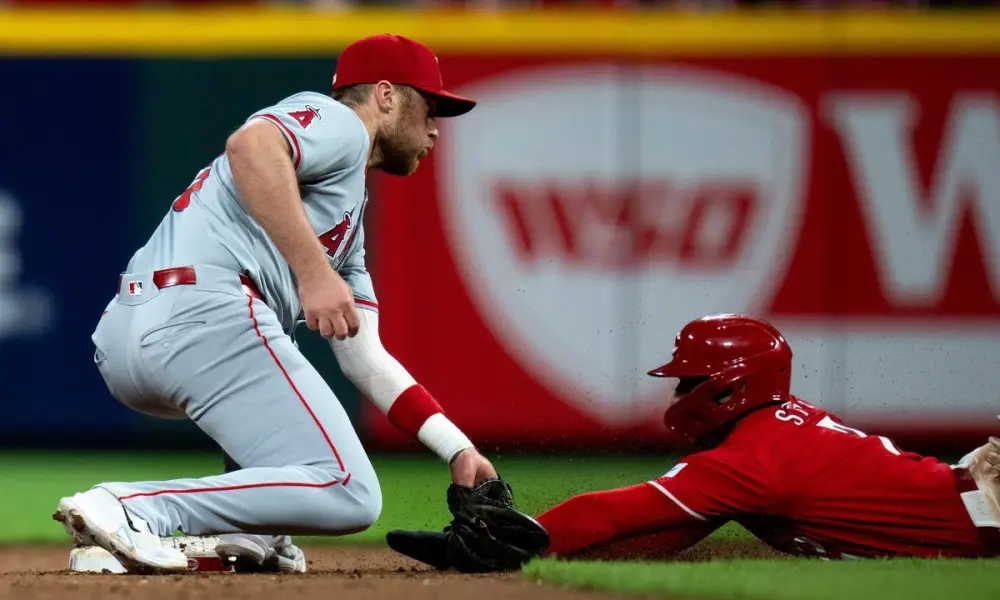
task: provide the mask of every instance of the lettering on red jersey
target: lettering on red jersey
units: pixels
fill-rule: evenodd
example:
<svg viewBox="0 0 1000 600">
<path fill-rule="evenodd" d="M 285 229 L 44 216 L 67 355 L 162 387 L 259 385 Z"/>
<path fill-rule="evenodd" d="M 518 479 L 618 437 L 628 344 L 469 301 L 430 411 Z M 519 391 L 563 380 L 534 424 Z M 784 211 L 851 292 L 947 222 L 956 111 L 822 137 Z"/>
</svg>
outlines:
<svg viewBox="0 0 1000 600">
<path fill-rule="evenodd" d="M 852 428 L 836 422 L 828 416 L 824 416 L 817 424 L 817 426 L 852 435 L 863 438 L 867 437 L 867 434 L 857 429 Z"/>
<path fill-rule="evenodd" d="M 779 421 L 790 422 L 800 426 L 804 424 L 806 419 L 810 416 L 810 409 L 813 408 L 805 403 L 794 401 L 789 401 L 782 404 L 780 408 L 775 412 L 775 416 Z"/>
<path fill-rule="evenodd" d="M 790 422 L 798 426 L 803 426 L 815 410 L 815 406 L 800 400 L 784 402 L 774 413 L 775 418 L 784 422 Z M 842 424 L 833 419 L 830 415 L 824 415 L 820 420 L 814 423 L 815 426 L 860 438 L 870 437 L 865 432 Z M 900 451 L 891 440 L 882 436 L 877 436 L 885 449 L 892 454 L 901 455 Z"/>
</svg>

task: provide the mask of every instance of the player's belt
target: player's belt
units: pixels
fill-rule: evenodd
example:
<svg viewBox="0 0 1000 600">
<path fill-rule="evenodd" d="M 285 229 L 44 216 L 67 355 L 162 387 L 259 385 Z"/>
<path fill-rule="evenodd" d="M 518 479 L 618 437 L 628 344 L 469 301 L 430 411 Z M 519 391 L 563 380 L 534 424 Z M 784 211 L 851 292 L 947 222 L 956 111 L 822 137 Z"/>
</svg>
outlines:
<svg viewBox="0 0 1000 600">
<path fill-rule="evenodd" d="M 178 285 L 193 285 L 197 283 L 197 277 L 195 267 L 176 267 L 154 271 L 152 279 L 157 288 L 161 289 Z M 240 272 L 239 278 L 245 293 L 250 296 L 263 302 L 264 300 L 263 294 L 259 290 L 251 278 Z M 122 277 L 120 274 L 118 285 L 120 290 Z"/>
</svg>

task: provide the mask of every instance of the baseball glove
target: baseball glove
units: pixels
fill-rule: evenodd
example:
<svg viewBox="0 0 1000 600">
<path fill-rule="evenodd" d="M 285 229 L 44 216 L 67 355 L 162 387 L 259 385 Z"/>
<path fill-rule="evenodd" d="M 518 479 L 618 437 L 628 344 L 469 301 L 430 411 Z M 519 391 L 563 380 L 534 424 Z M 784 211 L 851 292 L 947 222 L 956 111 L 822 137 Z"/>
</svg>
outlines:
<svg viewBox="0 0 1000 600">
<path fill-rule="evenodd" d="M 442 532 L 394 530 L 387 534 L 386 541 L 393 550 L 442 570 L 453 568 L 464 573 L 477 573 L 516 570 L 531 559 L 545 553 L 549 544 L 549 534 L 536 520 L 516 508 L 510 485 L 499 477 L 478 483 L 475 487 L 460 486 L 452 483 L 447 490 L 447 501 L 453 520 Z"/>
</svg>

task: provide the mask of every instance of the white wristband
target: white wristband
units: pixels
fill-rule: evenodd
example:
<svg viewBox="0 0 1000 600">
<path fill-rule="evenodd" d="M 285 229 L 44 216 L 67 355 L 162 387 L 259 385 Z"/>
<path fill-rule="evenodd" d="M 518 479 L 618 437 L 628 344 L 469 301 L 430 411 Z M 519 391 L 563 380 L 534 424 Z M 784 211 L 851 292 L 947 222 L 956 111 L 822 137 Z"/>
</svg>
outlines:
<svg viewBox="0 0 1000 600">
<path fill-rule="evenodd" d="M 455 455 L 464 450 L 474 446 L 467 436 L 443 414 L 437 413 L 428 418 L 419 429 L 417 439 L 445 461 L 450 462 Z"/>
</svg>

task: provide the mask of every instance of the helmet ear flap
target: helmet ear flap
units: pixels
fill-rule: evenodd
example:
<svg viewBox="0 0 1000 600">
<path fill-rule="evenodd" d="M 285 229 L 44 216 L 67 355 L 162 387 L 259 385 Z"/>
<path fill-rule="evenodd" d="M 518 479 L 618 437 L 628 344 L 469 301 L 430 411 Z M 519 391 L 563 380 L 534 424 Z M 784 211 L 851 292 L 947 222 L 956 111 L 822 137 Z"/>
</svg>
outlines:
<svg viewBox="0 0 1000 600">
<path fill-rule="evenodd" d="M 719 405 L 725 405 L 736 395 L 734 389 L 730 388 L 721 390 L 712 398 L 714 402 Z M 741 390 L 745 390 L 745 383 L 741 382 L 734 387 L 740 386 Z"/>
</svg>

